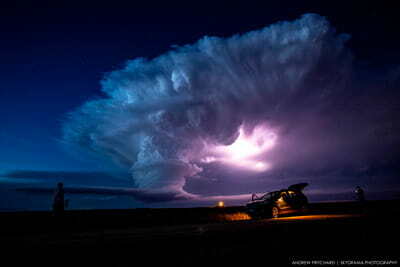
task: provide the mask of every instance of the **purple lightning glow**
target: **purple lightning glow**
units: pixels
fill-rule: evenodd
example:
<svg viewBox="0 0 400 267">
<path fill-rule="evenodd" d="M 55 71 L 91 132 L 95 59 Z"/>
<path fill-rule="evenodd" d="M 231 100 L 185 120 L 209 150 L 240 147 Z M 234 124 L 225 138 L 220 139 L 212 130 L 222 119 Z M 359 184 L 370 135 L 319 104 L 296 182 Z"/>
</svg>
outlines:
<svg viewBox="0 0 400 267">
<path fill-rule="evenodd" d="M 276 134 L 263 125 L 259 125 L 250 133 L 245 133 L 243 126 L 239 127 L 239 134 L 235 141 L 231 144 L 226 146 L 220 145 L 208 148 L 211 154 L 203 158 L 202 162 L 208 163 L 216 161 L 236 166 L 245 169 L 261 172 L 265 171 L 271 168 L 271 165 L 263 159 L 264 153 L 275 146 L 277 138 Z"/>
</svg>

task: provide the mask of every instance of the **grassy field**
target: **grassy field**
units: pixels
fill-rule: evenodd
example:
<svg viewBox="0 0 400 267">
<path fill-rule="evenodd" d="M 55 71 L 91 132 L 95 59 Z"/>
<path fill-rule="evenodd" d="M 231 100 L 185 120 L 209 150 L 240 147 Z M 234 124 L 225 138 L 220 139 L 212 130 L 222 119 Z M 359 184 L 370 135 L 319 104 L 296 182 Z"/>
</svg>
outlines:
<svg viewBox="0 0 400 267">
<path fill-rule="evenodd" d="M 292 265 L 295 260 L 354 260 L 358 259 L 387 260 L 399 259 L 398 247 L 400 218 L 400 201 L 371 201 L 362 206 L 354 202 L 330 203 L 315 203 L 311 205 L 309 214 L 302 216 L 294 216 L 275 219 L 252 220 L 245 212 L 244 207 L 168 209 L 100 210 L 76 211 L 68 211 L 62 219 L 55 218 L 48 212 L 30 212 L 0 213 L 1 226 L 0 232 L 3 255 L 7 255 L 7 251 L 16 251 L 30 257 L 12 258 L 15 262 L 27 260 L 30 264 L 37 263 L 54 263 L 49 257 L 53 254 L 59 255 L 63 261 L 80 266 L 86 263 L 117 266 L 145 266 L 152 265 L 161 260 L 163 265 L 186 266 L 219 266 L 249 264 L 259 264 L 275 266 Z"/>
</svg>

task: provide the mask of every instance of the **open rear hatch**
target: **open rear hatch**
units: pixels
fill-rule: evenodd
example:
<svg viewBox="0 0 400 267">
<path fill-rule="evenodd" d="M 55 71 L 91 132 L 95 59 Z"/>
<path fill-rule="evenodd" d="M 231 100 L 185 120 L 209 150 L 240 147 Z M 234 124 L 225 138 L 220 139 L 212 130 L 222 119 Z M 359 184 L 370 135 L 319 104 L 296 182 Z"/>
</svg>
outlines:
<svg viewBox="0 0 400 267">
<path fill-rule="evenodd" d="M 290 190 L 297 191 L 302 191 L 307 185 L 308 187 L 308 183 L 299 183 L 297 184 L 291 185 L 287 188 Z"/>
</svg>

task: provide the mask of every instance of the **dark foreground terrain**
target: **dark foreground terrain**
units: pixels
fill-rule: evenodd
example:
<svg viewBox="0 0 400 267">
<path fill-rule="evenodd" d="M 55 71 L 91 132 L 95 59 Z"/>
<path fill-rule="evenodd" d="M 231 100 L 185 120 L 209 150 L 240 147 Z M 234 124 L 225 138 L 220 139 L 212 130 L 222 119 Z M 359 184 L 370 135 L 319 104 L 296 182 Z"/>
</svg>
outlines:
<svg viewBox="0 0 400 267">
<path fill-rule="evenodd" d="M 98 265 L 119 266 L 161 266 L 229 266 L 257 264 L 261 266 L 308 265 L 360 266 L 361 261 L 399 261 L 399 254 L 400 201 L 371 201 L 362 206 L 354 202 L 312 204 L 307 215 L 295 216 L 272 219 L 251 220 L 241 207 L 174 209 L 102 210 L 92 211 L 69 211 L 61 218 L 53 217 L 49 212 L 34 212 L 0 213 L 1 227 L 0 231 L 1 253 L 3 259 L 7 258 L 13 260 L 8 266 L 38 266 L 49 265 L 56 266 L 67 263 L 73 266 L 94 266 Z M 387 262 L 386 266 L 394 266 L 393 262 Z"/>
</svg>

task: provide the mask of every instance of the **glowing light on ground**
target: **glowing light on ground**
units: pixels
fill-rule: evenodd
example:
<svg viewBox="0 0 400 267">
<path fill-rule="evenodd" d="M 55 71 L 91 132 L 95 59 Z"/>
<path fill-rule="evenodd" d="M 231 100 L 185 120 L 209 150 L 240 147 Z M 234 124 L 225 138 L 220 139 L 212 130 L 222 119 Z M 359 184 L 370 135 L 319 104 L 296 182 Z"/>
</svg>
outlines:
<svg viewBox="0 0 400 267">
<path fill-rule="evenodd" d="M 254 128 L 254 129 L 250 134 L 246 134 L 242 126 L 239 130 L 239 135 L 235 141 L 231 145 L 225 146 L 216 146 L 211 149 L 211 155 L 204 157 L 201 161 L 205 163 L 208 163 L 216 161 L 234 165 L 238 167 L 260 172 L 268 170 L 271 167 L 269 163 L 259 159 L 258 157 L 273 147 L 276 143 L 277 136 L 263 125 Z"/>
<path fill-rule="evenodd" d="M 317 215 L 313 215 L 295 216 L 288 217 L 274 218 L 273 218 L 269 220 L 276 221 L 281 221 L 300 220 L 325 220 L 341 218 L 347 218 L 358 217 L 361 215 L 353 214 L 321 214 Z"/>
<path fill-rule="evenodd" d="M 247 213 L 241 212 L 235 212 L 237 213 L 223 214 L 219 214 L 217 217 L 218 220 L 221 221 L 236 221 L 251 220 L 251 218 Z"/>
</svg>

